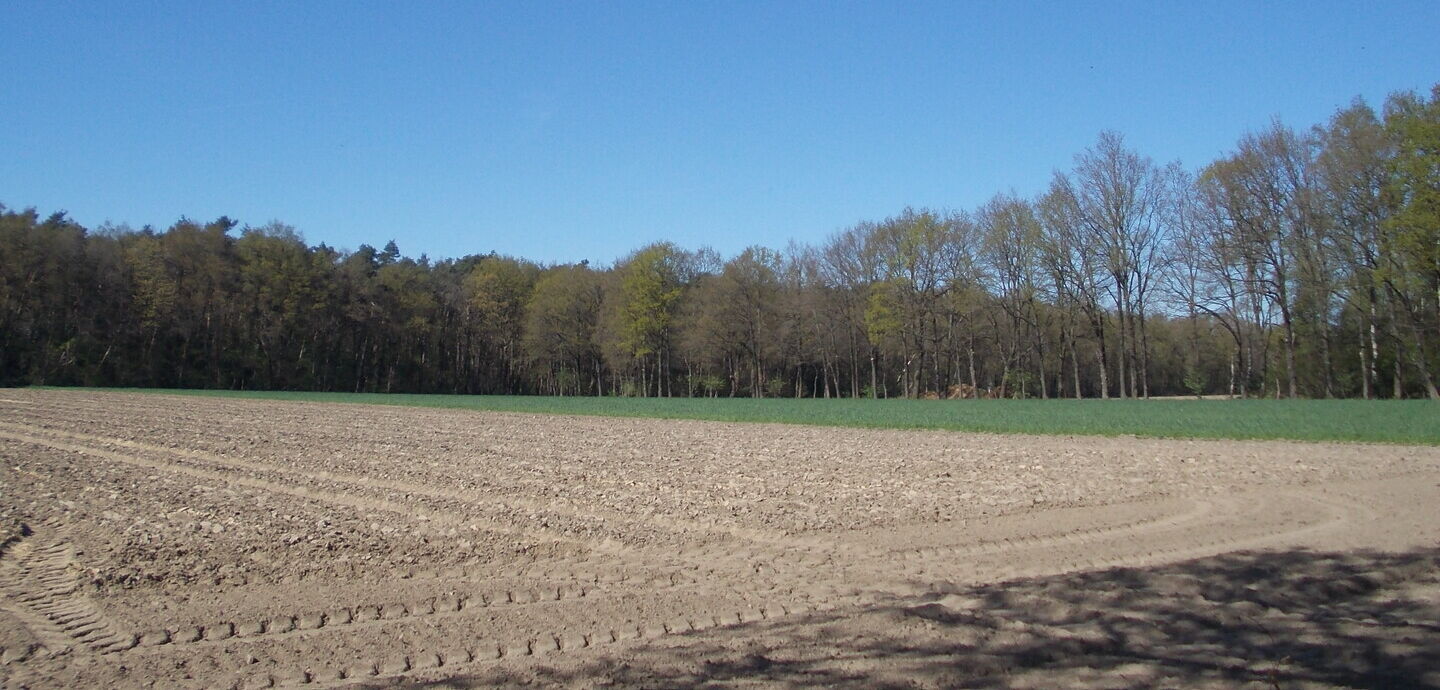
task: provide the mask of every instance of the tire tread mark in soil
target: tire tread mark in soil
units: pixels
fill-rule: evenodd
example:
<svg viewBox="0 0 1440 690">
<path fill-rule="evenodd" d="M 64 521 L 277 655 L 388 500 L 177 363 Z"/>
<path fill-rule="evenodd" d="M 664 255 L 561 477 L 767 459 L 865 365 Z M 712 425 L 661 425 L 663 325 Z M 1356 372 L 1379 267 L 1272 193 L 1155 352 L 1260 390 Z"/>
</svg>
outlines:
<svg viewBox="0 0 1440 690">
<path fill-rule="evenodd" d="M 486 498 L 492 504 L 506 504 L 534 512 L 546 512 L 561 516 L 610 524 L 621 523 L 642 524 L 651 528 L 668 529 L 679 528 L 788 549 L 811 549 L 823 545 L 819 542 L 793 537 L 782 532 L 668 515 L 658 524 L 653 521 L 636 521 L 633 516 L 619 511 L 589 507 L 580 507 L 561 497 L 551 497 L 545 501 L 526 500 L 513 496 L 501 498 L 491 495 Z M 297 474 L 313 478 L 340 481 L 454 500 L 473 501 L 473 495 L 427 485 L 326 472 L 316 472 L 243 461 L 204 451 L 153 445 L 137 441 L 44 427 L 44 431 L 77 439 L 113 444 L 156 452 L 161 452 L 244 468 L 252 467 Z M 313 434 L 318 429 L 312 424 L 282 420 L 267 420 L 267 426 L 289 426 Z M 174 409 L 166 411 L 163 421 L 174 424 Z M 110 412 L 110 408 L 94 408 L 98 411 Z M 829 548 L 837 548 L 836 544 L 822 544 Z M 203 425 L 203 420 L 196 418 L 196 425 Z M 27 428 L 38 431 L 33 425 L 25 424 Z"/>
<path fill-rule="evenodd" d="M 825 593 L 823 586 L 812 595 L 798 592 L 788 605 L 773 599 L 760 607 L 718 615 L 691 614 L 620 630 L 595 631 L 583 634 L 584 645 L 564 646 L 562 633 L 528 638 L 493 647 L 465 648 L 465 660 L 455 666 L 473 666 L 516 655 L 531 656 L 631 641 L 643 641 L 663 635 L 683 634 L 713 627 L 728 627 L 817 611 L 828 611 L 874 601 L 876 589 L 842 587 Z M 1178 546 L 1031 568 L 1018 568 L 1007 574 L 1010 579 L 1078 570 L 1142 566 L 1211 555 L 1218 552 L 1257 548 L 1321 531 L 1342 528 L 1363 511 L 1363 507 L 1345 504 L 1331 497 L 1321 498 L 1308 491 L 1284 491 L 1275 493 L 1321 509 L 1326 518 L 1297 527 L 1286 524 L 1246 536 L 1184 543 Z M 1139 529 L 1105 531 L 1104 537 L 1083 533 L 1050 538 L 1045 544 L 1065 542 L 1076 544 L 1122 540 L 1133 533 L 1156 533 L 1190 529 L 1214 511 L 1212 506 L 1202 501 L 1183 513 L 1158 520 L 1140 521 Z M 408 656 L 399 663 L 394 659 L 378 660 L 366 666 L 376 671 L 367 678 L 379 680 L 401 679 L 431 667 L 415 668 Z M 357 679 L 332 676 L 335 682 L 321 683 L 320 687 L 338 687 Z M 1027 551 L 1038 547 L 1022 540 L 1014 546 Z M 433 656 L 443 662 L 443 652 L 427 653 L 412 656 Z M 1246 516 L 1264 518 L 1266 511 L 1261 510 Z M 1237 507 L 1229 501 L 1220 501 L 1225 509 Z M 307 675 L 301 682 L 316 680 Z"/>
<path fill-rule="evenodd" d="M 1185 543 L 1175 547 L 1148 550 L 1145 554 L 1132 557 L 1099 558 L 1090 561 L 1085 569 L 1101 569 L 1119 567 L 1143 567 L 1212 556 L 1216 554 L 1260 550 L 1316 533 L 1340 529 L 1352 523 L 1357 515 L 1363 512 L 1361 508 L 1336 501 L 1321 499 L 1312 492 L 1283 491 L 1276 493 L 1318 506 L 1327 514 L 1325 518 L 1296 527 L 1287 526 L 1267 528 L 1252 534 Z"/>
<path fill-rule="evenodd" d="M 1013 537 L 963 544 L 896 549 L 887 551 L 886 555 L 906 560 L 931 558 L 941 556 L 970 556 L 1009 553 L 1021 550 L 1045 549 L 1061 545 L 1072 545 L 1119 538 L 1134 534 L 1142 534 L 1149 531 L 1187 525 L 1203 520 L 1214 512 L 1213 501 L 1190 498 L 1188 507 L 1182 512 L 1141 518 L 1118 523 L 1080 529 L 1058 534 L 1027 534 Z"/>
<path fill-rule="evenodd" d="M 339 684 L 375 678 L 400 678 L 433 668 L 475 666 L 508 658 L 533 656 L 649 640 L 657 637 L 763 621 L 805 612 L 834 608 L 832 602 L 813 602 L 808 594 L 749 586 L 738 588 L 727 585 L 709 588 L 709 593 L 729 595 L 723 603 L 694 610 L 682 610 L 629 626 L 573 626 L 535 635 L 484 637 L 460 647 L 453 637 L 414 640 L 420 650 L 403 657 L 362 658 L 343 667 L 314 667 L 285 658 L 302 657 L 310 634 L 324 634 L 326 630 L 301 630 L 294 619 L 285 619 L 287 634 L 266 638 L 290 648 L 296 654 L 265 655 L 254 663 L 264 663 L 268 670 L 258 673 L 239 672 L 228 687 L 312 686 L 312 682 Z M 233 623 L 222 623 L 213 630 L 192 630 L 188 635 L 206 642 L 171 647 L 193 661 L 207 656 L 216 658 L 235 654 L 235 650 L 218 651 L 232 645 L 261 641 Z M 130 654 L 147 655 L 162 651 L 151 647 L 172 644 L 168 630 L 161 639 L 147 633 Z M 365 623 L 388 624 L 401 622 L 404 617 L 391 617 L 382 609 L 364 612 Z M 453 615 L 469 615 L 507 605 L 496 602 L 487 607 L 467 606 Z M 530 603 L 567 605 L 580 602 L 543 600 Z M 360 611 L 348 608 L 343 617 L 348 621 Z M 348 624 L 343 624 L 330 631 L 355 630 Z"/>
<path fill-rule="evenodd" d="M 370 603 L 332 608 L 323 612 L 292 613 L 255 620 L 227 621 L 204 625 L 150 631 L 139 636 L 139 647 L 167 645 L 186 646 L 213 646 L 238 640 L 273 639 L 284 637 L 297 637 L 316 631 L 333 632 L 338 628 L 351 630 L 384 625 L 403 618 L 428 617 L 439 618 L 474 614 L 477 610 L 488 609 L 492 613 L 521 606 L 571 601 L 610 595 L 609 591 L 588 583 L 529 588 L 481 591 L 436 597 L 426 597 L 407 602 Z M 624 578 L 618 582 L 634 580 L 647 592 L 688 587 L 702 584 L 701 580 L 673 573 L 666 577 Z"/>
<path fill-rule="evenodd" d="M 628 642 L 641 642 L 661 636 L 679 634 L 719 627 L 728 627 L 805 613 L 825 611 L 873 602 L 883 587 L 821 586 L 807 592 L 796 592 L 784 599 L 764 598 L 758 589 L 728 589 L 742 601 L 766 600 L 758 606 L 719 613 L 691 612 L 636 626 L 583 632 L 564 631 L 464 649 L 463 658 L 447 664 L 445 650 L 427 651 L 407 656 L 374 660 L 357 666 L 368 670 L 363 677 L 375 680 L 401 679 L 432 668 L 474 666 L 516 656 L 535 656 Z M 1156 532 L 1169 531 L 1201 521 L 1213 508 L 1208 502 L 1198 502 L 1182 513 L 1103 530 L 1089 530 L 1056 537 L 1043 537 L 1045 544 L 1066 542 L 1081 543 L 1123 538 L 1133 532 Z M 321 687 L 336 686 L 359 679 L 346 676 L 342 669 L 327 669 L 323 674 L 333 682 L 321 682 Z M 1092 566 L 1107 567 L 1124 564 L 1117 562 L 1066 564 L 1061 570 Z M 1010 543 L 1014 549 L 1032 550 L 1041 544 L 1020 540 Z M 294 681 L 295 686 L 321 680 L 307 673 Z M 267 674 L 254 680 L 262 684 L 280 680 Z M 1188 548 L 1169 549 L 1173 554 L 1184 554 Z M 1295 531 L 1282 528 L 1273 532 L 1280 534 Z M 1160 555 L 1151 550 L 1143 559 Z M 418 658 L 426 659 L 426 663 L 413 663 Z M 1298 531 L 1316 529 L 1313 524 Z M 750 552 L 751 557 L 764 554 Z"/>
<path fill-rule="evenodd" d="M 74 649 L 103 653 L 121 651 L 134 646 L 134 637 L 116 627 L 103 616 L 81 592 L 77 573 L 71 571 L 76 565 L 72 546 L 64 542 L 33 535 L 9 547 L 0 559 L 0 590 L 4 595 L 4 608 L 27 626 L 50 655 Z"/>
<path fill-rule="evenodd" d="M 715 607 L 666 617 L 630 627 L 581 630 L 573 629 L 520 638 L 488 640 L 481 644 L 457 648 L 441 642 L 420 644 L 420 650 L 407 655 L 370 659 L 342 668 L 303 669 L 273 664 L 276 668 L 258 675 L 242 673 L 234 678 L 237 687 L 274 685 L 335 687 L 361 680 L 399 680 L 439 667 L 459 671 L 509 658 L 577 651 L 616 644 L 639 644 L 662 635 L 673 635 L 719 627 L 727 627 L 815 611 L 826 611 L 872 601 L 865 591 L 841 587 L 778 598 L 765 595 L 758 588 L 746 587 L 743 591 L 727 588 L 743 602 L 762 602 L 757 606 L 716 611 Z M 1230 539 L 1197 545 L 1193 541 L 1180 547 L 1085 563 L 1075 562 L 1060 566 L 1060 570 L 1133 564 L 1156 559 L 1171 560 L 1196 552 L 1209 553 L 1218 545 L 1223 551 L 1226 546 L 1260 544 L 1290 535 L 1331 528 L 1344 521 L 1343 507 L 1309 499 L 1308 494 L 1295 494 L 1304 503 L 1332 508 L 1332 519 L 1297 527 L 1285 526 L 1237 540 Z M 373 618 L 381 623 L 392 622 L 378 609 Z M 227 623 L 227 639 L 237 640 L 234 626 Z M 1143 531 L 1162 532 L 1174 530 L 1154 529 Z M 1017 577 L 1026 574 L 1018 571 L 1010 573 Z M 1055 571 L 1055 566 L 1042 571 Z"/>
<path fill-rule="evenodd" d="M 462 525 L 469 521 L 450 515 L 409 506 L 384 499 L 292 486 L 217 470 L 150 459 L 84 444 L 58 440 L 21 432 L 36 431 L 82 439 L 86 436 L 45 429 L 36 429 L 0 422 L 0 438 L 7 438 L 95 456 L 135 466 L 165 470 L 196 477 L 229 482 L 276 493 L 329 502 L 354 508 L 375 508 L 411 517 L 423 515 L 432 522 Z M 677 560 L 683 563 L 711 565 L 747 561 L 763 561 L 773 568 L 776 564 L 791 563 L 798 570 L 830 562 L 832 550 L 794 539 L 788 546 L 778 546 L 771 542 L 752 542 L 742 545 L 712 546 L 682 554 Z M 617 551 L 610 543 L 600 543 L 547 533 L 540 535 L 506 525 L 495 524 L 497 529 L 527 536 L 566 541 L 618 557 L 623 561 L 650 569 L 654 567 L 654 555 L 623 547 Z M 251 471 L 272 467 L 222 458 L 225 464 Z M 132 444 L 125 440 L 94 437 L 94 442 Z M 157 451 L 167 451 L 183 457 L 188 452 L 155 447 Z"/>
<path fill-rule="evenodd" d="M 1140 530 L 1117 534 L 1101 539 L 1078 539 L 1072 543 L 1063 540 L 1050 544 L 1050 548 L 1095 544 L 1089 556 L 1033 566 L 1016 566 L 1010 563 L 988 570 L 981 580 L 1016 579 L 1068 572 L 1124 567 L 1140 567 L 1204 557 L 1224 552 L 1258 549 L 1319 532 L 1343 528 L 1366 510 L 1363 506 L 1318 496 L 1310 491 L 1291 490 L 1270 492 L 1272 497 L 1294 500 L 1325 516 L 1321 519 L 1296 526 L 1282 520 L 1278 526 L 1268 514 L 1274 514 L 1272 502 L 1257 494 L 1248 501 L 1230 500 L 1218 501 L 1222 510 L 1206 512 L 1220 516 L 1215 520 L 1175 520 L 1173 524 L 1152 523 Z M 923 575 L 960 565 L 953 560 L 944 558 L 926 558 L 903 562 L 901 570 L 914 575 Z M 1139 548 L 1138 538 L 1177 533 L 1180 537 L 1167 536 L 1165 542 L 1176 546 Z M 1256 531 L 1213 528 L 1228 522 L 1265 526 Z M 1195 534 L 1228 534 L 1223 538 L 1195 539 Z M 1241 505 L 1260 506 L 1255 510 L 1244 510 Z"/>
<path fill-rule="evenodd" d="M 508 634 L 474 636 L 485 643 L 457 648 L 438 632 L 421 636 L 414 651 L 404 656 L 358 658 L 365 673 L 347 678 L 345 668 L 297 666 L 307 648 L 303 635 L 289 636 L 305 628 L 298 617 L 278 617 L 266 622 L 216 624 L 232 642 L 275 640 L 274 653 L 262 674 L 257 666 L 237 673 L 237 685 L 348 684 L 358 680 L 407 678 L 437 667 L 458 669 L 512 656 L 528 657 L 614 645 L 639 644 L 651 638 L 808 612 L 867 604 L 877 592 L 883 597 L 903 582 L 896 574 L 953 568 L 975 555 L 991 563 L 990 579 L 1106 567 L 1135 566 L 1199 556 L 1241 548 L 1262 548 L 1344 526 L 1369 510 L 1366 506 L 1298 490 L 1254 492 L 1231 504 L 1217 499 L 1213 519 L 1186 516 L 1203 507 L 1198 504 L 1157 519 L 1130 520 L 1053 535 L 1031 533 L 1008 541 L 924 547 L 910 561 L 901 562 L 889 552 L 875 549 L 832 550 L 828 555 L 818 549 L 792 555 L 756 544 L 741 544 L 728 551 L 712 544 L 679 554 L 643 553 L 651 567 L 715 557 L 708 565 L 745 566 L 752 560 L 767 560 L 780 567 L 776 579 L 815 575 L 832 584 L 802 592 L 759 588 L 757 580 L 709 581 L 676 597 L 663 616 L 648 616 L 637 625 L 611 629 L 618 618 L 604 617 L 592 623 L 553 623 L 549 632 L 519 637 Z M 399 618 L 390 618 L 384 606 L 374 606 L 375 625 L 398 625 L 407 618 L 444 613 L 437 604 L 421 602 L 413 611 L 408 604 L 393 610 Z M 152 660 L 163 661 L 178 653 L 215 657 L 235 650 L 200 647 L 154 649 Z M 803 564 L 816 557 L 837 560 L 835 569 L 804 573 Z M 220 473 L 190 465 L 123 456 L 135 460 L 216 475 Z M 572 599 L 553 603 L 570 611 L 586 604 Z M 644 561 L 627 559 L 626 567 L 640 567 Z M 720 596 L 723 590 L 734 594 L 739 601 Z M 1236 529 L 1232 537 L 1210 538 Z M 345 631 L 349 625 L 335 625 L 334 632 Z M 1001 558 L 1009 553 L 1019 557 L 1016 561 Z M 850 562 L 857 555 L 870 562 Z M 757 611 L 746 602 L 761 602 Z M 367 647 L 364 655 L 380 651 Z"/>
<path fill-rule="evenodd" d="M 5 424 L 0 423 L 0 437 L 52 447 L 61 450 L 83 453 L 126 464 L 154 469 L 161 469 L 202 478 L 224 481 L 307 498 L 315 498 L 349 505 L 358 504 L 365 507 L 382 507 L 396 512 L 408 514 L 416 512 L 406 507 L 397 506 L 373 505 L 381 502 L 358 499 L 345 495 L 329 495 L 287 487 L 263 480 L 235 476 L 230 474 L 137 457 L 112 451 L 58 441 L 4 430 Z M 236 636 L 233 624 L 223 623 L 204 633 L 204 639 L 229 639 Z M 773 554 L 778 558 L 781 552 L 774 549 Z M 156 640 L 164 638 L 156 635 Z"/>
<path fill-rule="evenodd" d="M 112 451 L 57 441 L 41 437 L 19 434 L 4 430 L 5 424 L 0 422 L 0 437 L 47 446 L 61 450 L 82 453 L 125 464 L 152 469 L 166 470 L 194 477 L 223 481 L 298 497 L 331 502 L 349 507 L 375 508 L 410 516 L 424 511 L 380 499 L 372 499 L 286 486 L 269 481 L 137 457 Z M 598 578 L 601 583 L 618 582 L 630 578 L 628 574 L 606 573 Z M 445 516 L 431 514 L 431 520 L 438 522 L 445 520 Z M 640 560 L 635 565 L 643 565 Z M 654 570 L 653 565 L 646 570 Z"/>
<path fill-rule="evenodd" d="M 413 653 L 363 661 L 343 669 L 328 668 L 318 674 L 294 672 L 290 681 L 270 673 L 236 679 L 239 686 L 273 684 L 278 687 L 346 687 L 358 680 L 398 680 L 435 668 L 455 669 L 476 668 L 508 659 L 574 652 L 618 645 L 644 644 L 660 637 L 747 625 L 834 608 L 832 602 L 812 602 L 802 593 L 788 600 L 751 598 L 747 600 L 745 591 L 731 590 L 747 604 L 742 608 L 733 607 L 723 608 L 721 613 L 684 613 L 629 626 L 605 627 L 586 630 L 564 630 L 507 639 L 491 640 L 468 646 L 438 646 Z M 362 676 L 346 674 L 346 669 L 366 669 Z"/>
<path fill-rule="evenodd" d="M 383 510 L 413 519 L 420 518 L 435 523 L 462 527 L 477 520 L 428 510 L 384 499 L 289 485 L 253 477 L 241 476 L 228 472 L 146 458 L 14 431 L 14 425 L 0 423 L 0 438 L 50 447 L 59 450 L 81 453 L 133 466 L 172 472 L 193 477 L 230 483 L 294 497 L 331 503 L 350 508 Z M 507 525 L 486 521 L 486 527 L 495 531 L 528 538 L 575 543 L 587 548 L 606 550 L 605 545 L 549 533 L 540 533 Z"/>
<path fill-rule="evenodd" d="M 464 650 L 465 664 L 471 665 L 513 656 L 532 656 L 630 641 L 642 641 L 665 635 L 679 634 L 718 627 L 727 627 L 798 614 L 828 610 L 875 601 L 875 589 L 856 587 L 829 587 L 819 586 L 808 592 L 794 592 L 784 600 L 771 598 L 757 607 L 718 614 L 693 612 L 629 628 L 609 629 L 568 635 L 571 642 L 566 644 L 567 635 L 564 631 L 495 645 L 493 654 L 489 646 Z M 1098 530 L 1087 530 L 1086 534 L 1044 538 L 1053 541 L 1091 541 L 1099 539 L 1100 535 L 1111 536 L 1152 526 L 1168 527 L 1197 521 L 1210 512 L 1209 503 L 1198 502 L 1182 513 Z M 399 679 L 433 667 L 430 663 L 417 668 L 408 658 L 398 660 L 393 658 L 364 663 L 359 667 L 374 670 L 365 677 L 376 679 Z M 767 549 L 753 549 L 739 554 L 741 560 L 778 556 Z M 758 590 L 727 588 L 744 602 L 761 598 Z M 1008 544 L 1013 548 L 1033 549 L 1040 545 L 1021 540 Z M 444 661 L 444 652 L 425 653 L 416 656 Z"/>
<path fill-rule="evenodd" d="M 0 427 L 23 433 L 37 433 L 63 437 L 73 441 L 106 444 L 142 451 L 166 454 L 244 471 L 267 472 L 303 477 L 311 480 L 353 485 L 371 489 L 387 489 L 407 494 L 475 504 L 475 493 L 401 481 L 375 478 L 330 471 L 319 472 L 227 457 L 199 450 L 166 447 L 130 440 L 23 424 L 0 423 Z M 595 524 L 632 523 L 637 522 L 633 517 L 607 510 L 581 509 L 558 497 L 547 501 L 524 500 L 514 496 L 502 497 L 487 494 L 487 502 L 493 505 L 505 505 L 534 512 L 542 512 Z M 770 545 L 791 548 L 809 548 L 814 545 L 762 530 L 722 525 L 668 516 L 664 521 L 640 521 L 649 528 L 662 529 L 677 527 Z M 626 554 L 632 550 L 616 542 L 605 540 L 586 544 L 593 549 Z M 548 538 L 556 538 L 546 531 L 540 534 Z"/>
</svg>

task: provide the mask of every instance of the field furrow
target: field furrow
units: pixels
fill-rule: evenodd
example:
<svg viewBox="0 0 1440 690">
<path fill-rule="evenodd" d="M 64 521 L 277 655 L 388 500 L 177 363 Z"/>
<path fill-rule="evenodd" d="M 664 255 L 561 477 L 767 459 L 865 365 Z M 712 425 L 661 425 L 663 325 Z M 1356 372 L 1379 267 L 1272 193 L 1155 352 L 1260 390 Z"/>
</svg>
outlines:
<svg viewBox="0 0 1440 690">
<path fill-rule="evenodd" d="M 701 685 L 717 679 L 792 686 L 806 674 L 843 681 L 846 666 L 946 686 L 943 660 L 963 652 L 1010 669 L 1043 666 L 1062 653 L 1099 661 L 1145 643 L 1138 626 L 1155 626 L 1175 658 L 1215 658 L 1213 678 L 1245 673 L 1228 641 L 1210 641 L 1204 653 L 1183 643 L 1206 634 L 1174 628 L 1176 601 L 1238 630 L 1268 615 L 1266 626 L 1324 641 L 1379 639 L 1366 669 L 1405 663 L 1436 641 L 1440 609 L 1430 550 L 1440 541 L 1440 452 L 1427 447 L 1015 437 L 589 418 L 19 389 L 0 394 L 0 516 L 9 527 L 0 554 L 0 685 L 7 687 L 391 687 L 438 682 L 477 685 Z M 1281 568 L 1307 579 L 1330 598 L 1312 601 L 1280 584 L 1236 589 L 1236 579 L 1262 581 Z M 1315 550 L 1421 555 L 1320 557 Z M 1089 678 L 1102 685 L 1116 674 L 1097 661 Z"/>
</svg>

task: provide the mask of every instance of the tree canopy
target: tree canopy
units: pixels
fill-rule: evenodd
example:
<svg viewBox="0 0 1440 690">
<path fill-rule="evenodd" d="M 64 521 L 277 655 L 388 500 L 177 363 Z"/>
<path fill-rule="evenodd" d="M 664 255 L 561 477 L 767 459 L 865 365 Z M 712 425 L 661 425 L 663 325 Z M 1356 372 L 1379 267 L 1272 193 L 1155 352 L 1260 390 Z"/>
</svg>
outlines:
<svg viewBox="0 0 1440 690">
<path fill-rule="evenodd" d="M 224 216 L 206 224 L 183 217 L 168 228 L 82 227 L 66 215 L 0 207 L 0 384 L 580 395 L 866 397 L 1135 397 L 1199 393 L 1287 397 L 1440 397 L 1440 90 L 1394 94 L 1378 113 L 1360 100 L 1338 110 L 1329 122 L 1299 130 L 1277 121 L 1240 137 L 1232 151 L 1196 170 L 1156 162 L 1105 131 L 1034 199 L 1001 193 L 973 210 L 903 209 L 889 218 L 859 222 L 815 246 L 750 247 L 727 259 L 706 248 L 690 251 L 665 242 L 644 246 L 609 266 L 545 265 L 492 252 L 439 261 L 405 256 L 396 242 L 344 251 L 307 243 L 297 230 L 278 222 L 249 227 Z"/>
</svg>

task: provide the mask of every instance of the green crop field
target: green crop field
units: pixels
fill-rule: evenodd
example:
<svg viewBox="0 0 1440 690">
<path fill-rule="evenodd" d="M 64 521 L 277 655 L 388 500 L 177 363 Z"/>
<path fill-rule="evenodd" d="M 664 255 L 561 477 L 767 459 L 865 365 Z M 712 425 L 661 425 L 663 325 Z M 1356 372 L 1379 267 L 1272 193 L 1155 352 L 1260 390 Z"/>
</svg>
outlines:
<svg viewBox="0 0 1440 690">
<path fill-rule="evenodd" d="M 1271 439 L 1372 442 L 1440 445 L 1440 404 L 1423 400 L 1389 401 L 1337 400 L 965 400 L 957 401 L 818 399 L 732 399 L 494 396 L 127 389 L 147 393 L 338 403 L 376 404 L 531 413 L 798 424 L 830 426 L 1016 433 L 1189 438 Z"/>
</svg>

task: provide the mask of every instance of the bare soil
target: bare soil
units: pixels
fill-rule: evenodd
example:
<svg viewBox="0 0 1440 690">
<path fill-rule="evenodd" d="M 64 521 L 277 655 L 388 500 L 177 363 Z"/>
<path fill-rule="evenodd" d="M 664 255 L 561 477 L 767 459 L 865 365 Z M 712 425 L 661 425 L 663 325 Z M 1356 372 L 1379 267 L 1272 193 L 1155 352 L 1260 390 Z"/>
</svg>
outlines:
<svg viewBox="0 0 1440 690">
<path fill-rule="evenodd" d="M 553 416 L 112 393 L 0 390 L 0 687 L 712 687 L 721 686 L 986 687 L 1440 687 L 1440 449 L 1376 445 L 1011 436 Z"/>
</svg>

